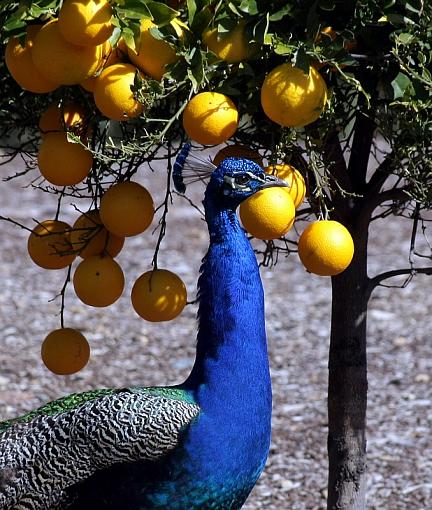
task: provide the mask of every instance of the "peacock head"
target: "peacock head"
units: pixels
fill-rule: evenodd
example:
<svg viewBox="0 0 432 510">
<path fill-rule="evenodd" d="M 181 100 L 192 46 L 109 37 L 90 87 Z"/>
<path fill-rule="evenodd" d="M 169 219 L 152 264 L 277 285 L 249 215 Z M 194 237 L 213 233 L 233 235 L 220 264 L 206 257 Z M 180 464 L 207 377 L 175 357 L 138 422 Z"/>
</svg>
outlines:
<svg viewBox="0 0 432 510">
<path fill-rule="evenodd" d="M 259 191 L 271 187 L 288 187 L 287 182 L 272 175 L 267 173 L 256 163 L 247 159 L 235 157 L 230 157 L 223 160 L 216 169 L 212 172 L 208 188 L 214 193 L 219 194 L 226 205 L 235 208 L 244 200 Z"/>
<path fill-rule="evenodd" d="M 205 203 L 211 197 L 225 207 L 235 209 L 244 200 L 260 190 L 271 187 L 284 187 L 288 186 L 287 182 L 264 172 L 263 168 L 253 161 L 244 158 L 230 157 L 223 160 L 217 167 L 210 161 L 205 161 L 191 154 L 192 145 L 189 141 L 183 147 L 177 157 L 173 167 L 173 180 L 176 190 L 181 193 L 185 193 L 187 184 L 198 181 L 206 183 L 207 187 Z"/>
</svg>

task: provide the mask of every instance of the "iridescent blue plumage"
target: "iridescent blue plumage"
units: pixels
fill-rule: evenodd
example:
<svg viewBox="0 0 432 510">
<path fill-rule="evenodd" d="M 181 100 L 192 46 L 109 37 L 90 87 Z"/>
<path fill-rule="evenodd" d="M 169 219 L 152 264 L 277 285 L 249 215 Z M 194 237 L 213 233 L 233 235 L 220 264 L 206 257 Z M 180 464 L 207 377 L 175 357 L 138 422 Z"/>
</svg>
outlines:
<svg viewBox="0 0 432 510">
<path fill-rule="evenodd" d="M 75 414 L 84 413 L 90 424 L 96 421 L 92 418 L 102 407 L 103 402 L 122 414 L 125 404 L 131 408 L 139 402 L 140 412 L 134 421 L 144 425 L 146 408 L 150 414 L 146 426 L 153 443 L 139 458 L 131 458 L 130 449 L 116 448 L 130 460 L 114 462 L 65 487 L 64 494 L 74 510 L 152 510 L 156 509 L 183 510 L 205 509 L 236 510 L 242 506 L 264 467 L 269 450 L 271 425 L 271 389 L 265 328 L 263 291 L 256 258 L 236 215 L 236 209 L 243 199 L 266 187 L 286 184 L 267 174 L 255 162 L 237 158 L 227 158 L 213 171 L 205 192 L 204 205 L 210 237 L 210 247 L 203 261 L 198 285 L 199 293 L 198 330 L 196 360 L 190 375 L 183 384 L 170 388 L 140 388 L 106 394 L 99 400 L 92 395 L 90 401 L 75 410 Z M 105 417 L 102 410 L 97 422 L 103 432 L 95 433 L 101 442 L 110 437 L 117 414 Z M 157 424 L 150 419 L 159 405 Z M 68 418 L 68 413 L 56 416 Z"/>
</svg>

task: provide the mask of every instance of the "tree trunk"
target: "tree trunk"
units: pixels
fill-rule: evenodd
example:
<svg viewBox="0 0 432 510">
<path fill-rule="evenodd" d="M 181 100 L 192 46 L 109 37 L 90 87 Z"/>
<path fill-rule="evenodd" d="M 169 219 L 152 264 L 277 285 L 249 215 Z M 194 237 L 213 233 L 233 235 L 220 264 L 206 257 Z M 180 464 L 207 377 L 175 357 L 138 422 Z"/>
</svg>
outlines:
<svg viewBox="0 0 432 510">
<path fill-rule="evenodd" d="M 329 422 L 328 446 L 329 462 L 328 499 L 327 506 L 328 510 L 364 510 L 366 493 L 366 429 L 367 380 L 366 339 L 366 327 L 368 295 L 367 290 L 367 241 L 368 235 L 367 224 L 351 232 L 354 240 L 355 250 L 354 258 L 348 269 L 332 278 L 332 310 L 329 361 L 328 412 Z"/>
</svg>

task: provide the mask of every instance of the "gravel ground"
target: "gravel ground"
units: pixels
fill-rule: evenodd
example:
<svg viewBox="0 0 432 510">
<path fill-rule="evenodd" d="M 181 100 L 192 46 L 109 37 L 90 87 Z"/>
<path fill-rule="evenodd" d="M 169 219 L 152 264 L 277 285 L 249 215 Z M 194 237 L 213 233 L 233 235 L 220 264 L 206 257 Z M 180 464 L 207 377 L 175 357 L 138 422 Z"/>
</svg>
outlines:
<svg viewBox="0 0 432 510">
<path fill-rule="evenodd" d="M 44 368 L 39 357 L 40 344 L 46 333 L 59 326 L 59 299 L 52 301 L 61 288 L 65 275 L 63 271 L 45 271 L 32 264 L 26 252 L 26 231 L 0 221 L 0 343 L 0 419 L 11 417 L 65 394 L 100 387 L 173 384 L 182 381 L 189 371 L 193 361 L 196 326 L 194 305 L 188 306 L 179 318 L 169 323 L 151 324 L 140 320 L 132 311 L 128 297 L 133 281 L 149 267 L 156 239 L 150 232 L 128 240 L 118 259 L 126 274 L 127 288 L 121 299 L 108 309 L 93 309 L 80 303 L 69 288 L 66 298 L 66 325 L 81 329 L 91 342 L 92 358 L 85 370 L 73 376 L 56 377 Z M 320 510 L 325 508 L 326 486 L 326 396 L 330 301 L 330 280 L 306 274 L 296 256 L 281 260 L 274 269 L 262 269 L 262 276 L 266 293 L 267 325 L 274 394 L 273 438 L 270 457 L 265 471 L 244 508 L 248 510 Z M 432 444 L 431 440 L 432 410 L 432 344 L 430 340 L 432 296 L 428 277 L 417 277 L 405 290 L 380 288 L 374 293 L 369 310 L 369 388 L 368 432 L 369 472 L 368 508 L 379 510 L 432 509 Z M 198 213 L 177 196 L 170 212 L 168 232 L 163 244 L 159 265 L 176 271 L 186 282 L 191 300 L 194 296 L 199 265 L 208 243 L 205 226 Z M 9 216 L 30 226 L 32 217 L 42 220 L 54 216 L 56 198 L 22 187 L 27 181 L 0 184 L 0 215 Z M 385 221 L 373 228 L 370 252 L 371 272 L 405 265 L 410 232 L 403 220 Z M 144 176 L 143 181 L 161 201 L 162 176 Z M 61 219 L 75 221 L 70 209 Z M 0 167 L 3 175 L 12 173 L 12 169 Z"/>
</svg>

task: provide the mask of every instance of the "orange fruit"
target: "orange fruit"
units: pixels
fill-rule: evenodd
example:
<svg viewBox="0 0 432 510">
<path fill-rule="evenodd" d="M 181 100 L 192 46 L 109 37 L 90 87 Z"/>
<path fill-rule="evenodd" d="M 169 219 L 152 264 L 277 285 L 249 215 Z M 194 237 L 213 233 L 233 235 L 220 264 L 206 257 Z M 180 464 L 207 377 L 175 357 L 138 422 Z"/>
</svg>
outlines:
<svg viewBox="0 0 432 510">
<path fill-rule="evenodd" d="M 109 40 L 103 43 L 103 53 L 101 62 L 100 66 L 95 75 L 88 78 L 79 84 L 85 89 L 90 92 L 94 93 L 96 81 L 102 69 L 106 68 L 112 65 L 125 62 L 127 55 L 127 47 L 123 39 L 120 38 L 116 46 L 112 47 Z"/>
<path fill-rule="evenodd" d="M 253 161 L 262 167 L 263 161 L 261 155 L 256 151 L 246 146 L 238 144 L 231 144 L 233 145 L 228 145 L 220 150 L 218 152 L 213 159 L 213 164 L 217 166 L 225 159 L 229 157 L 236 157 L 248 159 Z"/>
<path fill-rule="evenodd" d="M 80 86 L 84 88 L 86 91 L 94 93 L 95 83 L 96 85 L 97 76 L 89 76 L 91 77 L 85 79 L 84 81 L 80 83 Z"/>
<path fill-rule="evenodd" d="M 217 27 L 212 29 L 208 28 L 203 32 L 202 37 L 204 44 L 206 44 L 209 50 L 216 54 L 219 59 L 231 63 L 237 63 L 252 57 L 257 50 L 257 44 L 250 44 L 246 38 L 245 29 L 246 22 L 240 21 L 234 29 L 228 32 L 221 34 L 218 33 Z"/>
<path fill-rule="evenodd" d="M 146 74 L 157 80 L 161 80 L 166 71 L 166 65 L 176 62 L 179 58 L 176 54 L 175 50 L 166 41 L 157 39 L 150 33 L 150 29 L 157 26 L 149 19 L 142 19 L 140 27 L 140 34 L 136 49 L 128 48 L 128 54 L 131 61 L 134 64 Z"/>
<path fill-rule="evenodd" d="M 73 278 L 73 284 L 76 294 L 81 301 L 90 306 L 99 307 L 105 307 L 114 303 L 121 295 L 123 291 L 125 282 L 123 271 L 118 263 L 110 256 L 93 255 L 80 262 L 75 271 Z"/>
<path fill-rule="evenodd" d="M 102 196 L 100 207 L 100 217 L 105 227 L 111 232 L 121 237 L 133 236 L 144 232 L 150 225 L 153 219 L 154 213 L 154 203 L 152 197 L 146 188 L 135 182 L 130 181 L 117 184 L 108 189 Z"/>
<path fill-rule="evenodd" d="M 124 121 L 130 118 L 138 117 L 142 112 L 144 108 L 143 104 L 136 99 L 131 89 L 133 87 L 137 70 L 133 65 L 125 63 L 110 65 L 104 69 L 96 80 L 94 88 L 94 98 L 96 105 L 103 115 L 113 120 Z"/>
<path fill-rule="evenodd" d="M 132 304 L 137 314 L 146 320 L 153 322 L 170 321 L 179 315 L 185 307 L 187 299 L 187 293 L 186 288 L 183 282 L 177 275 L 170 271 L 165 269 L 159 269 L 151 271 L 145 272 L 135 282 L 132 289 L 131 298 Z"/>
<path fill-rule="evenodd" d="M 90 210 L 80 216 L 75 222 L 72 230 L 70 234 L 70 239 L 73 249 L 78 251 L 78 254 L 83 258 L 87 258 L 94 255 L 98 255 L 107 254 L 113 258 L 119 254 L 124 244 L 124 238 L 116 235 L 107 231 L 102 224 L 98 210 Z"/>
<path fill-rule="evenodd" d="M 66 41 L 60 33 L 57 20 L 52 20 L 44 25 L 39 31 L 35 38 L 32 50 L 32 57 L 34 65 L 45 78 L 57 83 L 65 85 L 69 85 L 78 84 L 94 74 L 99 68 L 103 53 L 103 45 L 97 46 L 79 46 Z"/>
<path fill-rule="evenodd" d="M 67 267 L 72 263 L 76 256 L 73 252 L 72 246 L 70 242 L 70 233 L 71 227 L 67 223 L 56 220 L 45 220 L 37 225 L 32 231 L 28 239 L 27 247 L 29 255 L 35 264 L 45 269 L 61 269 Z"/>
<path fill-rule="evenodd" d="M 5 60 L 8 70 L 16 82 L 24 89 L 34 93 L 45 93 L 50 92 L 58 88 L 59 84 L 47 78 L 34 66 L 32 58 L 32 49 L 36 35 L 40 29 L 42 25 L 31 25 L 27 27 L 27 31 L 24 48 L 16 37 L 10 38 L 7 44 L 5 52 Z"/>
<path fill-rule="evenodd" d="M 78 135 L 82 134 L 86 131 L 85 127 L 86 121 L 86 112 L 84 108 L 78 104 L 74 103 L 69 103 L 62 105 L 53 102 L 42 114 L 39 120 L 39 128 L 43 135 L 49 132 L 69 130 Z"/>
<path fill-rule="evenodd" d="M 49 333 L 42 343 L 41 350 L 41 357 L 46 367 L 52 372 L 58 375 L 68 375 L 76 373 L 85 367 L 90 357 L 90 347 L 88 342 L 82 333 L 72 328 L 60 328 Z"/>
<path fill-rule="evenodd" d="M 286 63 L 278 66 L 271 71 L 265 79 L 261 89 L 261 104 L 266 115 L 274 122 L 286 127 L 302 127 L 315 121 L 322 113 L 327 101 L 327 88 L 325 82 L 317 70 L 311 65 L 308 75 L 298 68 Z"/>
<path fill-rule="evenodd" d="M 301 235 L 298 244 L 298 253 L 301 261 L 305 268 L 312 273 L 323 276 L 333 276 L 338 274 L 345 270 L 349 265 L 353 257 L 354 251 L 354 244 L 351 236 L 348 230 L 339 222 L 332 220 L 319 220 L 308 225 Z"/>
<path fill-rule="evenodd" d="M 259 239 L 268 240 L 280 238 L 287 233 L 294 223 L 295 215 L 295 209 L 293 201 L 290 195 L 281 187 L 272 187 L 260 191 L 251 196 L 241 203 L 239 210 L 241 222 L 246 230 L 253 236 Z"/>
<path fill-rule="evenodd" d="M 327 27 L 323 27 L 316 37 L 315 42 L 316 44 L 320 43 L 323 39 L 323 35 L 333 41 L 336 39 L 337 35 L 336 31 L 330 26 L 325 26 Z"/>
<path fill-rule="evenodd" d="M 105 0 L 65 0 L 60 10 L 58 20 L 60 33 L 67 41 L 76 45 L 91 46 L 100 45 L 110 37 L 113 31 L 114 27 L 111 22 L 112 12 L 110 4 Z"/>
<path fill-rule="evenodd" d="M 272 165 L 265 168 L 265 172 L 275 175 L 279 178 L 284 180 L 288 183 L 289 187 L 283 189 L 288 192 L 293 200 L 296 210 L 302 203 L 306 194 L 306 184 L 303 177 L 299 171 L 290 165 L 286 164 L 280 164 L 276 165 Z"/>
<path fill-rule="evenodd" d="M 225 142 L 234 134 L 237 129 L 239 115 L 236 107 L 231 99 L 223 94 L 215 92 L 203 92 L 195 95 L 188 103 L 183 113 L 183 126 L 187 134 L 192 140 L 204 145 L 216 145 Z"/>
<path fill-rule="evenodd" d="M 77 184 L 85 179 L 88 175 L 92 167 L 93 159 L 91 152 L 78 143 L 72 143 L 67 140 L 67 133 L 63 132 L 50 132 L 45 135 L 39 148 L 38 157 L 38 161 L 39 169 L 43 177 L 49 182 L 57 186 L 71 186 Z"/>
</svg>

